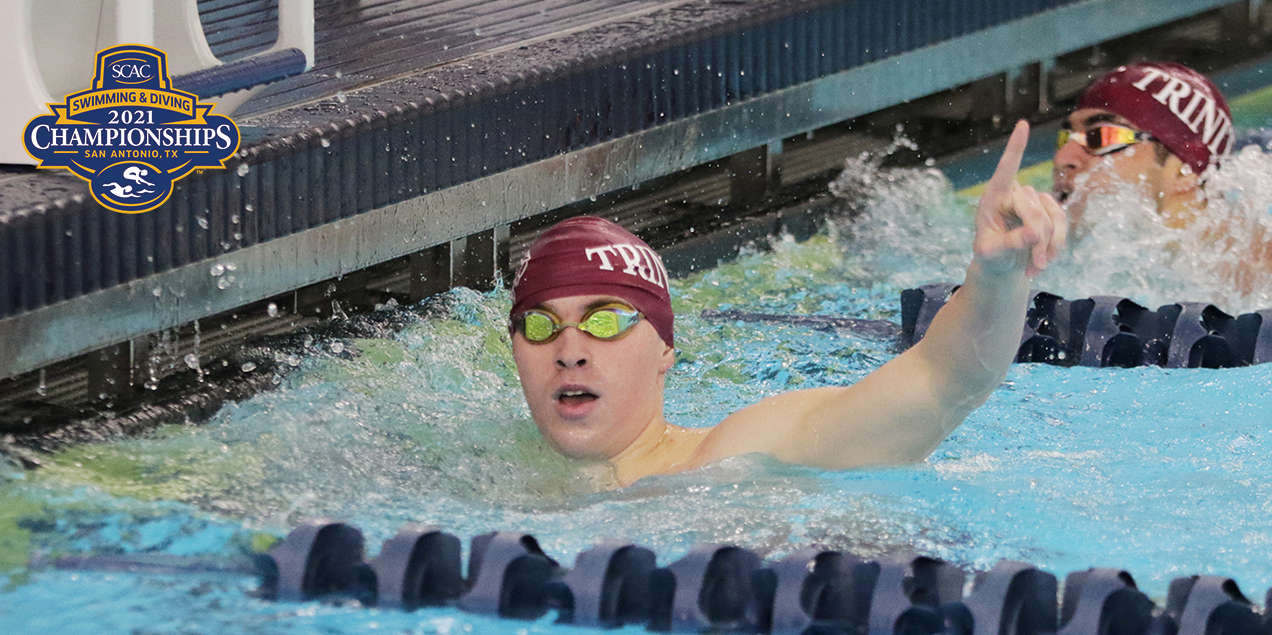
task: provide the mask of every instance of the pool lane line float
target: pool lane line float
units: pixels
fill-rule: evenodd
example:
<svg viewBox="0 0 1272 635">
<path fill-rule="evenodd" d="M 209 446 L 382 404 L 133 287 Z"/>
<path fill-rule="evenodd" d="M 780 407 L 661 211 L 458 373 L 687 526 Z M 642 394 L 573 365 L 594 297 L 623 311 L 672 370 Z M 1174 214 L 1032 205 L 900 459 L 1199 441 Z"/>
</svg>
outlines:
<svg viewBox="0 0 1272 635">
<path fill-rule="evenodd" d="M 573 569 L 565 569 L 542 551 L 532 535 L 500 531 L 472 538 L 467 579 L 462 577 L 459 539 L 433 527 L 408 526 L 388 541 L 371 563 L 362 562 L 361 532 L 349 525 L 315 517 L 306 521 L 258 560 L 262 570 L 262 596 L 287 602 L 357 597 L 363 604 L 390 607 L 454 606 L 467 612 L 534 621 L 555 609 L 558 623 L 594 627 L 644 626 L 648 631 L 685 633 L 728 632 L 803 635 L 1264 635 L 1272 625 L 1268 615 L 1260 615 L 1232 579 L 1216 576 L 1193 576 L 1174 580 L 1161 610 L 1137 588 L 1131 574 L 1117 569 L 1092 569 L 1068 574 L 1061 598 L 1056 577 L 1027 563 L 1004 561 L 975 576 L 970 593 L 964 595 L 967 572 L 943 560 L 912 554 L 893 554 L 870 561 L 847 553 L 804 548 L 770 564 L 745 547 L 701 543 L 667 567 L 657 567 L 655 553 L 637 545 L 611 539 L 577 555 Z"/>
<path fill-rule="evenodd" d="M 1272 308 L 1233 317 L 1211 304 L 1196 302 L 1181 302 L 1164 305 L 1153 311 L 1129 299 L 1115 296 L 1099 296 L 1071 301 L 1046 292 L 1036 291 L 1031 294 L 1020 345 L 1015 362 L 1039 362 L 1063 366 L 1126 367 L 1153 365 L 1169 368 L 1227 368 L 1272 362 Z M 907 347 L 921 340 L 937 311 L 957 289 L 959 285 L 943 283 L 904 290 L 901 295 L 902 323 L 902 345 Z"/>
<path fill-rule="evenodd" d="M 753 551 L 735 545 L 699 544 L 667 567 L 659 567 L 654 551 L 620 540 L 607 540 L 577 555 L 569 570 L 544 553 L 533 535 L 500 531 L 471 538 L 467 577 L 463 575 L 460 539 L 436 527 L 409 525 L 384 543 L 377 558 L 365 562 L 363 534 L 355 526 L 321 518 L 306 519 L 267 552 L 253 556 L 259 597 L 282 602 L 317 601 L 410 610 L 427 607 L 454 607 L 469 613 L 535 621 L 555 610 L 557 624 L 605 628 L 640 626 L 652 632 L 807 635 L 1264 635 L 1272 631 L 1272 606 L 1259 612 L 1229 577 L 1193 576 L 1174 579 L 1162 608 L 1140 591 L 1128 571 L 1099 567 L 1067 574 L 1061 594 L 1056 576 L 1025 562 L 1001 561 L 990 570 L 974 574 L 966 595 L 968 572 L 946 561 L 911 553 L 894 553 L 870 560 L 848 553 L 806 547 L 768 563 Z M 150 573 L 245 572 L 236 558 L 233 565 L 207 565 L 207 558 L 160 557 L 129 555 L 63 556 L 52 561 L 53 567 Z M 1272 605 L 1271 589 L 1264 602 Z"/>
<path fill-rule="evenodd" d="M 1272 362 L 1272 308 L 1233 317 L 1211 304 L 1195 302 L 1177 302 L 1151 310 L 1129 299 L 1115 296 L 1099 296 L 1071 301 L 1045 291 L 1031 292 L 1016 363 L 1036 362 L 1062 366 L 1129 367 L 1153 365 L 1169 368 L 1227 368 Z M 923 338 L 936 314 L 960 285 L 940 282 L 901 292 L 901 326 L 887 320 L 846 318 L 838 316 L 755 313 L 739 310 L 704 310 L 701 316 L 710 320 L 783 323 L 850 332 L 875 339 L 900 338 L 900 345 L 906 349 Z"/>
</svg>

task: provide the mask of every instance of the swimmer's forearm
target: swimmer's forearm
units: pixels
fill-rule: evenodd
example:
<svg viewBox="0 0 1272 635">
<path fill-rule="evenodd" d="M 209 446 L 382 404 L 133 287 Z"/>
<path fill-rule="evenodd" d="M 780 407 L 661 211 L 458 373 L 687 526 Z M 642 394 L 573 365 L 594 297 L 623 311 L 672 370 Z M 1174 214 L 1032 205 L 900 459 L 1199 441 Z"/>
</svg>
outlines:
<svg viewBox="0 0 1272 635">
<path fill-rule="evenodd" d="M 850 387 L 811 390 L 795 398 L 766 400 L 747 417 L 753 422 L 768 414 L 795 422 L 781 439 L 761 433 L 763 444 L 751 446 L 783 460 L 833 469 L 908 463 L 922 460 L 1002 383 L 1018 349 L 1029 291 L 1029 277 L 1043 271 L 1064 246 L 1067 218 L 1054 200 L 1014 181 L 1028 140 L 1029 124 L 1019 121 L 977 207 L 973 260 L 963 286 L 938 313 L 922 341 Z"/>
<path fill-rule="evenodd" d="M 994 271 L 975 259 L 969 267 L 965 282 L 936 316 L 925 337 L 914 349 L 936 371 L 934 375 L 936 397 L 948 406 L 969 411 L 982 403 L 1003 380 L 1017 352 L 1024 323 L 1030 284 L 1023 264 Z"/>
<path fill-rule="evenodd" d="M 973 261 L 964 284 L 936 316 L 923 341 L 851 386 L 819 388 L 774 396 L 731 416 L 705 448 L 711 460 L 746 452 L 763 452 L 783 461 L 827 469 L 841 469 L 908 464 L 922 461 L 1001 383 L 1014 358 L 1023 325 L 1029 286 L 1023 266 L 991 269 Z M 773 422 L 790 422 L 785 426 L 775 426 Z"/>
</svg>

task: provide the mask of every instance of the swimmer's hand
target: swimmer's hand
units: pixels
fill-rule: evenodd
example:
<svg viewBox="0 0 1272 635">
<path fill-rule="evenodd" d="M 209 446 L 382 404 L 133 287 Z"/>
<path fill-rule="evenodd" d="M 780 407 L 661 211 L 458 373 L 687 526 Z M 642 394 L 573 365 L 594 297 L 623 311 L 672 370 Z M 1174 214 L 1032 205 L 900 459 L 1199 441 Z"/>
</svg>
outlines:
<svg viewBox="0 0 1272 635">
<path fill-rule="evenodd" d="M 1023 120 L 1017 123 L 994 174 L 988 183 L 978 205 L 975 225 L 974 256 L 988 272 L 1005 273 L 1024 267 L 1026 277 L 1034 278 L 1059 256 L 1065 244 L 1068 225 L 1066 213 L 1049 194 L 1037 192 L 1033 187 L 1019 185 L 1015 179 L 1028 141 L 1029 124 Z"/>
</svg>

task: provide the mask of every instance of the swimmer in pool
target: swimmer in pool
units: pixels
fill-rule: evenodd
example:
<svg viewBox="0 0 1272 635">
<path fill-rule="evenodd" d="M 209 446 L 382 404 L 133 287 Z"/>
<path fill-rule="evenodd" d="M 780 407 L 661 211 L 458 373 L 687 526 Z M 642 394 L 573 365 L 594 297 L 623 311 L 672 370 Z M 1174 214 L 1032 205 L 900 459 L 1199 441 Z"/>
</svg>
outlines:
<svg viewBox="0 0 1272 635">
<path fill-rule="evenodd" d="M 762 453 L 788 463 L 833 469 L 906 464 L 922 460 L 1002 382 L 1015 355 L 1023 325 L 1030 281 L 1053 261 L 1064 246 L 1068 223 L 1063 211 L 1049 195 L 1017 184 L 1014 179 L 1028 138 L 1028 124 L 1020 121 L 978 206 L 973 260 L 963 285 L 937 315 L 923 340 L 854 385 L 793 391 L 771 397 L 736 412 L 711 428 L 684 428 L 668 422 L 663 415 L 664 380 L 675 359 L 668 276 L 658 255 L 638 238 L 609 221 L 589 216 L 565 220 L 547 231 L 531 247 L 515 278 L 510 322 L 513 354 L 532 417 L 545 439 L 562 455 L 609 467 L 611 480 L 624 487 L 645 476 L 685 471 L 741 454 Z"/>
<path fill-rule="evenodd" d="M 1203 75 L 1183 65 L 1168 63 L 1138 63 L 1118 68 L 1092 83 L 1078 100 L 1077 107 L 1062 123 L 1053 165 L 1053 195 L 1067 210 L 1074 236 L 1083 233 L 1082 221 L 1092 195 L 1109 195 L 1135 187 L 1155 208 L 1164 226 L 1176 230 L 1196 229 L 1179 249 L 1225 254 L 1218 274 L 1246 296 L 1272 277 L 1272 236 L 1264 236 L 1261 225 L 1239 229 L 1230 220 L 1203 217 L 1209 203 L 1205 186 L 1207 178 L 1234 146 L 1235 134 L 1229 106 L 1218 88 Z M 1209 222 L 1197 225 L 1204 218 Z"/>
<path fill-rule="evenodd" d="M 1081 222 L 1089 195 L 1131 185 L 1143 188 L 1167 226 L 1178 228 L 1191 224 L 1206 206 L 1204 180 L 1206 172 L 1232 149 L 1235 136 L 1229 107 L 1218 88 L 1201 74 L 1179 64 L 1141 63 L 1120 67 L 1092 83 L 1079 99 L 1076 110 L 1063 121 L 1053 165 L 1054 195 L 1066 208 L 1073 224 Z"/>
</svg>

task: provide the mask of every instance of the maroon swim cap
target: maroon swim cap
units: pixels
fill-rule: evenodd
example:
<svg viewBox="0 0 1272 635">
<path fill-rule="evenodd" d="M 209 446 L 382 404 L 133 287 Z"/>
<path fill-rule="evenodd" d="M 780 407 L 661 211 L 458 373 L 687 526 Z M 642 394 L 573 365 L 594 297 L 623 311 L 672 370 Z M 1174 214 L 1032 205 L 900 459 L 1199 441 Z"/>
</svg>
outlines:
<svg viewBox="0 0 1272 635">
<path fill-rule="evenodd" d="M 1121 116 L 1138 128 L 1151 134 L 1198 174 L 1231 150 L 1235 136 L 1230 110 L 1218 88 L 1204 76 L 1185 66 L 1171 63 L 1139 63 L 1120 67 L 1091 84 L 1079 100 L 1077 107 L 1104 109 Z"/>
<path fill-rule="evenodd" d="M 509 317 L 515 317 L 543 302 L 564 297 L 587 295 L 608 295 L 622 299 L 641 312 L 667 345 L 673 346 L 673 317 L 668 288 L 668 275 L 660 257 L 646 243 L 615 223 L 600 218 L 583 216 L 562 221 L 545 232 L 532 244 L 520 265 L 512 289 L 514 302 Z"/>
</svg>

